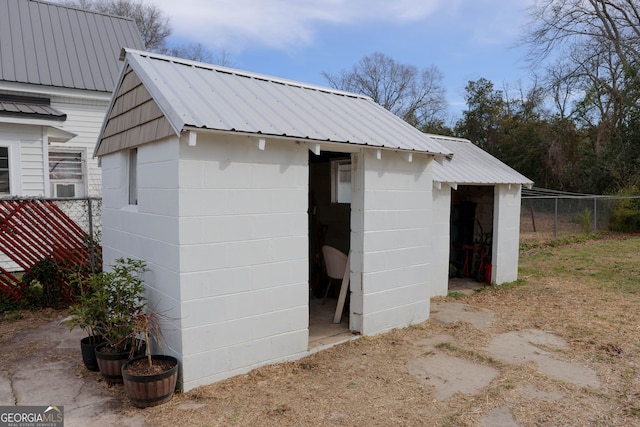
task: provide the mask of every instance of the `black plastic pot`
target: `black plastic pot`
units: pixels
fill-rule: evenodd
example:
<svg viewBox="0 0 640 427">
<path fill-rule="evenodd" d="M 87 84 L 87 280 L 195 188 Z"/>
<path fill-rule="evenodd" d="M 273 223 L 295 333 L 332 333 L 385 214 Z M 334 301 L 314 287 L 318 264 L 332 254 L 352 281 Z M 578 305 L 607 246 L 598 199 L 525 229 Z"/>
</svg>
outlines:
<svg viewBox="0 0 640 427">
<path fill-rule="evenodd" d="M 97 361 L 95 353 L 95 348 L 100 344 L 104 342 L 104 338 L 101 336 L 88 336 L 80 340 L 80 344 L 83 361 L 84 364 L 87 369 L 93 371 L 99 371 L 99 367 Z"/>
<path fill-rule="evenodd" d="M 178 360 L 172 356 L 160 355 L 153 355 L 151 359 L 155 361 L 162 360 L 173 363 L 173 368 L 158 374 L 148 375 L 134 375 L 126 372 L 127 368 L 133 363 L 142 359 L 146 359 L 146 356 L 137 357 L 126 362 L 121 368 L 125 391 L 127 396 L 134 406 L 141 408 L 156 406 L 166 402 L 172 398 L 176 385 L 178 374 Z"/>
</svg>

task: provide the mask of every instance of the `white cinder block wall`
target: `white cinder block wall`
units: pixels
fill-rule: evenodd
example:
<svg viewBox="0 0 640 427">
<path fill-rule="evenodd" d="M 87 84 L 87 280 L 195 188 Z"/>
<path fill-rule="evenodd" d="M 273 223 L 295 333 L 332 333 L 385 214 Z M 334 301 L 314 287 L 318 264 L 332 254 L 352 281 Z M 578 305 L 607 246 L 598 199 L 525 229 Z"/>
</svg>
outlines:
<svg viewBox="0 0 640 427">
<path fill-rule="evenodd" d="M 431 157 L 414 154 L 412 162 L 407 161 L 407 154 L 384 151 L 381 159 L 376 159 L 374 150 L 365 150 L 354 156 L 353 167 L 352 221 L 351 306 L 351 329 L 369 335 L 421 322 L 429 318 L 432 251 L 431 235 L 432 209 L 432 182 Z"/>
<path fill-rule="evenodd" d="M 495 254 L 492 259 L 492 283 L 499 284 L 507 283 L 517 280 L 518 274 L 519 247 L 521 196 L 521 185 L 503 185 L 495 185 L 493 229 L 493 244 L 492 253 Z"/>
<path fill-rule="evenodd" d="M 448 287 L 450 256 L 451 200 L 451 187 L 443 182 L 440 189 L 433 187 L 433 228 L 431 233 L 433 245 L 433 256 L 432 275 L 433 279 L 430 287 L 431 291 L 431 296 L 446 296 L 448 293 Z"/>
<path fill-rule="evenodd" d="M 258 149 L 255 142 L 246 137 L 224 137 L 199 134 L 195 148 L 182 143 L 180 151 L 179 241 L 183 384 L 185 390 L 245 372 L 264 364 L 302 356 L 308 348 L 308 149 L 291 141 L 268 140 L 264 151 Z"/>
<path fill-rule="evenodd" d="M 248 138 L 213 137 L 209 135 L 198 135 L 196 147 L 191 147 L 175 138 L 138 147 L 138 206 L 128 206 L 128 152 L 124 151 L 102 157 L 103 183 L 103 249 L 106 266 L 120 256 L 146 260 L 149 271 L 145 276 L 149 304 L 169 317 L 163 326 L 165 345 L 160 351 L 177 356 L 182 362 L 182 383 L 184 391 L 244 372 L 264 364 L 299 357 L 306 353 L 308 344 L 308 245 L 307 215 L 308 195 L 308 148 L 289 141 L 279 142 L 269 140 L 263 152 Z"/>
<path fill-rule="evenodd" d="M 164 345 L 154 351 L 181 357 L 182 351 L 179 275 L 180 269 L 178 205 L 179 145 L 176 137 L 159 142 L 138 147 L 138 205 L 128 205 L 128 172 L 129 152 L 125 150 L 102 157 L 103 197 L 102 215 L 104 264 L 107 269 L 119 257 L 145 260 L 148 270 L 145 277 L 149 305 L 167 316 L 163 324 Z"/>
</svg>

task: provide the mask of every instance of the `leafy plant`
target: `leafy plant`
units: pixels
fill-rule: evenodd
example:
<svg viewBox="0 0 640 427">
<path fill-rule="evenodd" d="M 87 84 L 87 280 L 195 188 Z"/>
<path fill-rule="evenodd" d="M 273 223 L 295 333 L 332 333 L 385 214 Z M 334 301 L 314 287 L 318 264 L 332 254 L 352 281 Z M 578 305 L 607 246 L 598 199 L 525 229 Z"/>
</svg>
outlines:
<svg viewBox="0 0 640 427">
<path fill-rule="evenodd" d="M 593 221 L 593 216 L 592 211 L 586 208 L 582 213 L 578 214 L 577 219 L 581 226 L 582 230 L 585 234 L 590 234 L 592 229 Z"/>
<path fill-rule="evenodd" d="M 611 207 L 609 223 L 609 227 L 611 231 L 623 232 L 627 233 L 640 231 L 640 189 L 635 186 L 630 186 L 619 191 L 618 195 L 626 198 L 614 200 Z"/>
<path fill-rule="evenodd" d="M 90 335 L 101 336 L 106 340 L 108 346 L 118 352 L 134 350 L 137 336 L 136 321 L 137 317 L 143 313 L 146 305 L 143 295 L 144 289 L 143 282 L 141 277 L 146 270 L 146 263 L 141 260 L 135 260 L 128 258 L 118 258 L 110 271 L 105 271 L 89 275 L 81 285 L 82 292 L 79 298 L 79 303 L 70 310 L 71 318 L 67 324 L 71 327 L 79 327 L 87 331 Z"/>
<path fill-rule="evenodd" d="M 31 267 L 29 271 L 22 276 L 22 280 L 29 288 L 33 287 L 32 302 L 38 306 L 53 307 L 60 307 L 62 302 L 61 291 L 62 273 L 55 262 L 47 258 L 43 258 Z"/>
<path fill-rule="evenodd" d="M 131 338 L 134 339 L 139 336 L 144 337 L 144 342 L 147 343 L 146 348 L 148 366 L 151 367 L 153 366 L 151 353 L 149 344 L 151 336 L 155 338 L 157 342 L 160 342 L 162 338 L 162 332 L 160 326 L 161 314 L 147 308 L 146 312 L 140 313 L 133 318 L 133 329 Z M 138 339 L 138 350 L 141 350 L 141 344 Z"/>
</svg>

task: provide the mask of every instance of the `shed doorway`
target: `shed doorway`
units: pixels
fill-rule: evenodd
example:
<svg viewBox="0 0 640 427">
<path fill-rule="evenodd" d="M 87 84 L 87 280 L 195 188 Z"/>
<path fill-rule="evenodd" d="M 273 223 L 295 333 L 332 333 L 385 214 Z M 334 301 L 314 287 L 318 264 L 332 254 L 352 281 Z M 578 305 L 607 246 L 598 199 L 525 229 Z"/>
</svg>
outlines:
<svg viewBox="0 0 640 427">
<path fill-rule="evenodd" d="M 334 323 L 341 281 L 333 279 L 327 293 L 329 279 L 322 247 L 326 245 L 334 248 L 348 256 L 351 243 L 351 205 L 350 201 L 351 183 L 351 157 L 350 153 L 327 152 L 323 151 L 320 155 L 309 154 L 309 273 L 309 350 L 347 340 L 351 336 L 349 329 L 349 291 L 346 299 L 340 323 Z"/>
<path fill-rule="evenodd" d="M 491 283 L 493 226 L 495 198 L 494 191 L 494 186 L 480 186 L 460 185 L 457 190 L 452 191 L 451 200 L 450 223 L 449 289 L 450 292 L 457 291 L 472 290 Z"/>
</svg>

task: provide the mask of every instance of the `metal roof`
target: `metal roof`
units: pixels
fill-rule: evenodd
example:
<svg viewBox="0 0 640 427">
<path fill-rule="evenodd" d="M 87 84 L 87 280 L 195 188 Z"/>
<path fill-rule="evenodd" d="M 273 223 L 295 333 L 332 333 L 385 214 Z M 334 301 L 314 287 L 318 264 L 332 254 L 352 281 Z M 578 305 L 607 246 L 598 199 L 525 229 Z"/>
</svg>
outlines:
<svg viewBox="0 0 640 427">
<path fill-rule="evenodd" d="M 434 182 L 462 184 L 521 184 L 527 186 L 532 186 L 534 182 L 466 139 L 457 138 L 435 135 L 428 135 L 456 154 L 451 157 L 447 157 L 442 163 L 434 162 L 433 171 L 433 178 Z"/>
<path fill-rule="evenodd" d="M 144 52 L 126 49 L 125 62 L 133 69 L 166 117 L 177 135 L 186 128 L 195 128 L 279 137 L 297 138 L 314 141 L 343 143 L 448 155 L 452 153 L 415 128 L 377 104 L 369 97 L 232 69 Z"/>
<path fill-rule="evenodd" d="M 62 5 L 32 0 L 0 0 L 0 81 L 24 83 L 57 87 L 111 92 L 118 78 L 121 64 L 117 61 L 122 47 L 143 48 L 143 42 L 133 20 L 86 11 Z"/>
<path fill-rule="evenodd" d="M 66 114 L 48 105 L 39 103 L 17 102 L 7 101 L 0 99 L 0 116 L 26 117 L 35 118 L 42 118 L 60 121 L 65 121 L 67 116 Z"/>
</svg>

